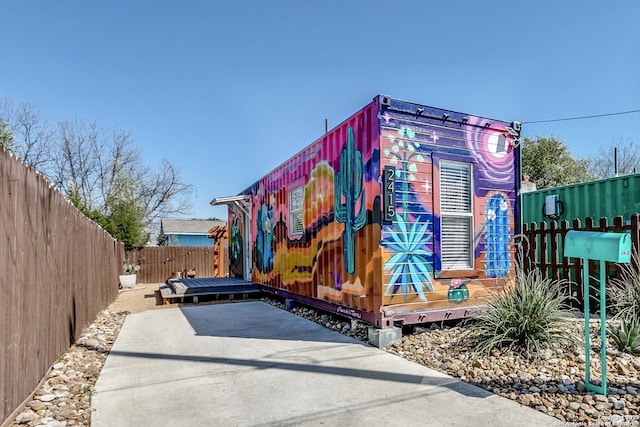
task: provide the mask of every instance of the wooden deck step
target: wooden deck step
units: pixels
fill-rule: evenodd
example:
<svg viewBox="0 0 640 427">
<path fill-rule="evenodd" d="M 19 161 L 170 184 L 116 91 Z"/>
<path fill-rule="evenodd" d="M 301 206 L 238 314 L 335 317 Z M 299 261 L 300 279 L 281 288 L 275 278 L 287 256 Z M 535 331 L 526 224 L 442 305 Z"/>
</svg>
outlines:
<svg viewBox="0 0 640 427">
<path fill-rule="evenodd" d="M 189 298 L 193 298 L 193 302 L 197 304 L 199 296 L 225 296 L 233 298 L 244 299 L 257 296 L 261 291 L 257 284 L 240 279 L 234 278 L 194 278 L 190 279 L 170 279 L 167 284 L 160 287 L 160 292 L 163 300 L 170 300 Z"/>
</svg>

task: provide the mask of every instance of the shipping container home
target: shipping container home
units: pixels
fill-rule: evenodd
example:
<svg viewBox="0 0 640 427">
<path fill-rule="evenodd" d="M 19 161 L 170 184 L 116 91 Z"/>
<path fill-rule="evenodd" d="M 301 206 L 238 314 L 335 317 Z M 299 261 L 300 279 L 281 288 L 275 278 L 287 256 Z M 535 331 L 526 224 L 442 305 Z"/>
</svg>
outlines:
<svg viewBox="0 0 640 427">
<path fill-rule="evenodd" d="M 211 204 L 228 204 L 230 274 L 260 284 L 265 291 L 364 321 L 379 328 L 470 316 L 489 290 L 509 285 L 514 264 L 513 235 L 519 231 L 519 149 L 520 127 L 518 122 L 503 122 L 403 101 L 380 95 L 365 107 L 236 196 L 215 198 Z"/>
<path fill-rule="evenodd" d="M 585 219 L 590 217 L 597 222 L 601 217 L 606 217 L 611 225 L 616 216 L 621 216 L 628 221 L 632 214 L 640 212 L 640 174 L 631 174 L 622 176 L 528 192 L 522 195 L 523 217 L 523 223 L 535 222 L 539 224 L 545 221 L 549 226 L 552 221 L 572 220 L 578 218 L 584 223 Z"/>
</svg>

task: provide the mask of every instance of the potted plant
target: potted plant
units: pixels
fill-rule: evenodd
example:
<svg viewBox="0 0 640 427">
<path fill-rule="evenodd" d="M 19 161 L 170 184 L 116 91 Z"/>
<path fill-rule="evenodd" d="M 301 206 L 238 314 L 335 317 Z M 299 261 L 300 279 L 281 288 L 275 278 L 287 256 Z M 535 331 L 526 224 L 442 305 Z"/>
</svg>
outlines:
<svg viewBox="0 0 640 427">
<path fill-rule="evenodd" d="M 140 270 L 140 265 L 135 265 L 127 262 L 123 262 L 123 274 L 119 276 L 120 282 L 123 289 L 134 289 L 135 287 L 137 277 L 136 272 Z"/>
<path fill-rule="evenodd" d="M 451 280 L 450 285 L 448 292 L 448 301 L 458 304 L 468 300 L 469 298 L 469 292 L 465 284 L 462 283 L 461 279 L 457 278 Z"/>
</svg>

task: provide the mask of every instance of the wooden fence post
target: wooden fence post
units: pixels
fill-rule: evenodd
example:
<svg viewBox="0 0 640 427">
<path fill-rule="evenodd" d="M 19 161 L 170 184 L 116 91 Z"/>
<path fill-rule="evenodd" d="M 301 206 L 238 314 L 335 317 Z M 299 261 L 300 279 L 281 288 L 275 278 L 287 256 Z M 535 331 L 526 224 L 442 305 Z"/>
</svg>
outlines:
<svg viewBox="0 0 640 427">
<path fill-rule="evenodd" d="M 560 222 L 560 235 L 561 237 L 558 241 L 559 248 L 558 249 L 559 254 L 561 254 L 560 258 L 560 265 L 561 273 L 559 278 L 567 281 L 566 289 L 566 293 L 569 297 L 573 295 L 571 272 L 569 262 L 569 258 L 564 255 L 564 247 L 565 239 L 566 235 L 569 230 L 569 223 L 566 219 Z"/>
<path fill-rule="evenodd" d="M 570 283 L 562 291 L 571 297 L 570 305 L 577 308 L 583 309 L 584 301 L 583 291 L 585 282 L 591 284 L 590 277 L 596 277 L 599 273 L 599 263 L 588 261 L 588 276 L 583 278 L 583 260 L 578 258 L 571 259 L 564 256 L 564 240 L 569 230 L 608 232 L 629 232 L 631 236 L 633 253 L 632 264 L 636 271 L 640 271 L 640 258 L 635 254 L 640 254 L 640 212 L 632 215 L 630 220 L 626 225 L 623 217 L 619 216 L 615 217 L 611 226 L 606 218 L 601 218 L 596 222 L 591 216 L 584 219 L 584 226 L 580 219 L 575 219 L 571 222 L 564 220 L 559 223 L 553 221 L 548 226 L 546 222 L 523 224 L 522 233 L 526 238 L 522 244 L 523 251 L 521 263 L 524 271 L 528 273 L 538 267 L 543 277 L 555 280 L 566 279 Z M 606 263 L 607 277 L 620 277 L 621 267 L 612 263 Z M 594 303 L 590 306 L 595 310 L 599 309 L 598 304 Z M 591 297 L 595 297 L 598 291 L 591 290 Z"/>
<path fill-rule="evenodd" d="M 631 222 L 630 226 L 632 242 L 632 264 L 636 272 L 639 271 L 640 267 L 638 258 L 640 255 L 640 226 L 639 228 L 640 220 L 640 214 L 634 213 L 631 217 Z"/>
<path fill-rule="evenodd" d="M 548 278 L 549 276 L 547 260 L 548 256 L 548 249 L 547 238 L 548 234 L 547 226 L 546 222 L 542 222 L 540 229 L 540 252 L 539 267 L 544 278 Z"/>
<path fill-rule="evenodd" d="M 530 243 L 529 252 L 529 258 L 530 262 L 529 268 L 534 269 L 538 267 L 538 256 L 537 233 L 537 223 L 531 223 L 531 228 L 529 236 L 529 245 Z"/>
<path fill-rule="evenodd" d="M 581 258 L 574 258 L 573 267 L 573 273 L 575 278 L 576 296 L 578 306 L 583 310 L 583 289 L 584 279 L 582 276 L 583 266 L 583 262 Z M 582 229 L 580 219 L 573 219 L 573 230 L 578 230 Z"/>
<path fill-rule="evenodd" d="M 529 225 L 525 223 L 522 229 L 522 235 L 524 236 L 516 247 L 516 260 L 519 264 L 523 271 L 528 273 L 531 269 L 531 265 L 530 244 L 529 245 L 530 238 Z"/>
<path fill-rule="evenodd" d="M 550 277 L 554 280 L 559 280 L 559 256 L 558 251 L 559 247 L 558 232 L 557 234 L 558 225 L 556 221 L 552 221 L 549 236 L 550 234 L 550 257 L 551 275 Z"/>
</svg>

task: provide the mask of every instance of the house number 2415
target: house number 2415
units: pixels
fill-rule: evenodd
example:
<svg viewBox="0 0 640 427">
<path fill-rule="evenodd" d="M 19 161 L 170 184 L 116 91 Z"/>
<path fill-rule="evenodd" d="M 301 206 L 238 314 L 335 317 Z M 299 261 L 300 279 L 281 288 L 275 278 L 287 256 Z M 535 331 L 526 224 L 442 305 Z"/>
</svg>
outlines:
<svg viewBox="0 0 640 427">
<path fill-rule="evenodd" d="M 392 166 L 384 166 L 383 187 L 383 199 L 384 221 L 392 221 L 395 219 L 396 211 L 396 194 L 395 190 L 396 174 L 396 169 Z"/>
</svg>

